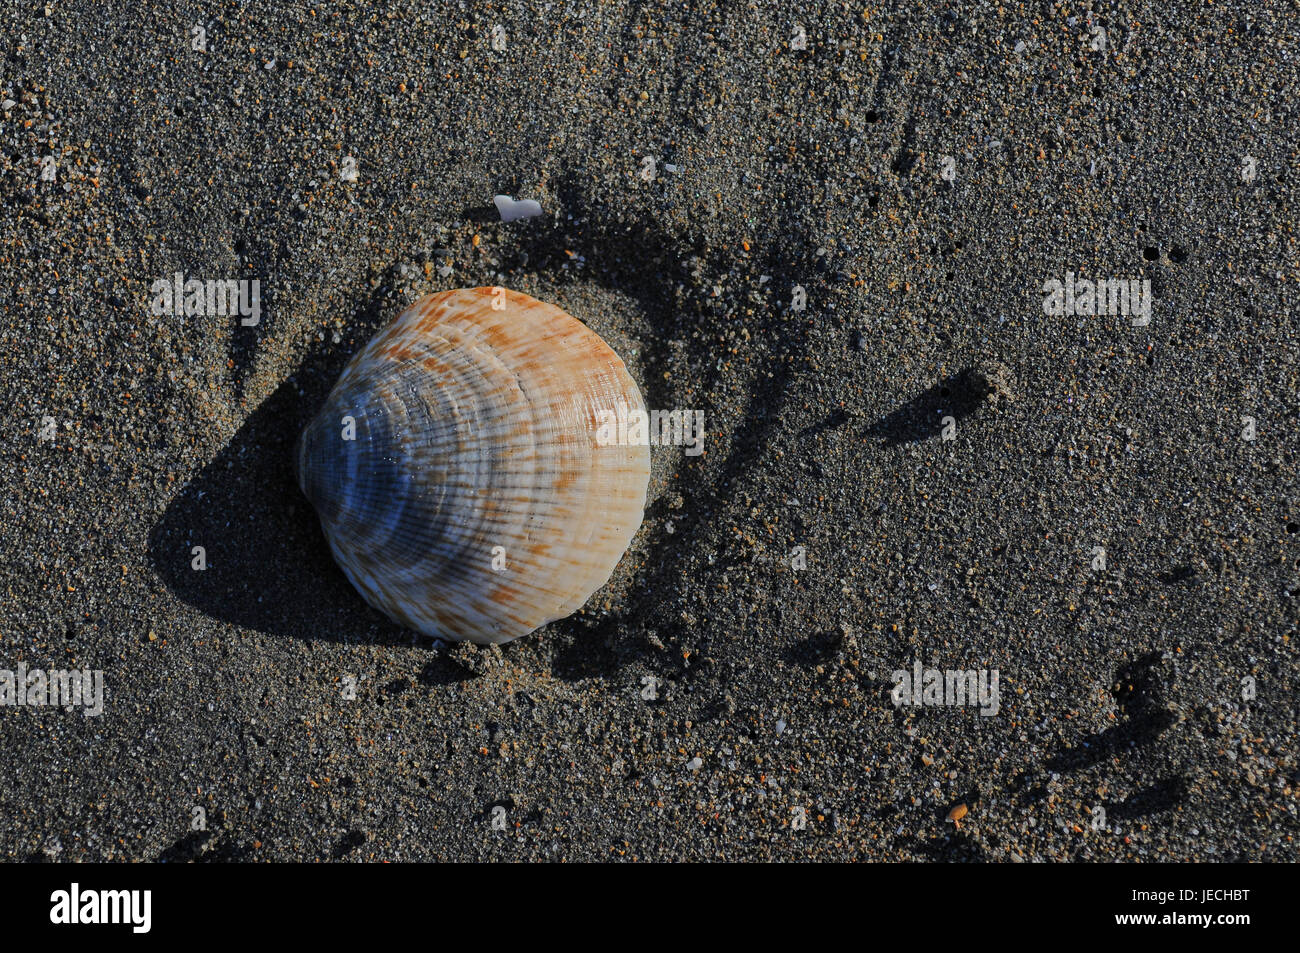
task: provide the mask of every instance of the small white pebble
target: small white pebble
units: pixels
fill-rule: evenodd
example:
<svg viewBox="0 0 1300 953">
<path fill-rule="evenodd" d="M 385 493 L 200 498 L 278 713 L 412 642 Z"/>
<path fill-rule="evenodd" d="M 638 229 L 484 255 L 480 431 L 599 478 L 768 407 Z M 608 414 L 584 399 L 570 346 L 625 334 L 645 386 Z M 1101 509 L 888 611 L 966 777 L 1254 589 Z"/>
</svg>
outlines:
<svg viewBox="0 0 1300 953">
<path fill-rule="evenodd" d="M 494 195 L 494 203 L 504 224 L 541 215 L 542 209 L 539 202 L 531 199 L 517 200 L 508 195 Z"/>
</svg>

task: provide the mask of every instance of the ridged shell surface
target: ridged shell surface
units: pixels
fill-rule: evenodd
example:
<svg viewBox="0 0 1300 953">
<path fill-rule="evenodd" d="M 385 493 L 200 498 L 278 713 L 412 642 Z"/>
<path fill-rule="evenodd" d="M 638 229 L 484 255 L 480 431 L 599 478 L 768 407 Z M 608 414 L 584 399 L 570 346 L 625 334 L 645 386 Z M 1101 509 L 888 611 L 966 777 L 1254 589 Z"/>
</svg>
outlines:
<svg viewBox="0 0 1300 953">
<path fill-rule="evenodd" d="M 644 445 L 601 445 L 597 437 L 603 415 L 645 411 L 640 392 L 619 357 L 598 335 L 556 307 L 506 289 L 478 288 L 437 293 L 415 302 L 350 360 L 323 408 L 303 432 L 295 455 L 299 484 L 316 509 L 336 562 L 367 602 L 403 626 L 438 638 L 486 643 L 507 642 L 575 611 L 607 580 L 642 520 L 649 475 L 649 448 Z"/>
</svg>

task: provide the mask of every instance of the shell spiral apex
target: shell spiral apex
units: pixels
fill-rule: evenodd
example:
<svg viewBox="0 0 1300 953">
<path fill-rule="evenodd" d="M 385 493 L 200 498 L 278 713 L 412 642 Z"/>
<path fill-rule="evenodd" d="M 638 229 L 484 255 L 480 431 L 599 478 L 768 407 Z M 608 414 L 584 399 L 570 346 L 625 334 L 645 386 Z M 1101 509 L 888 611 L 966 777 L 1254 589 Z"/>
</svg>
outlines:
<svg viewBox="0 0 1300 953">
<path fill-rule="evenodd" d="M 428 295 L 409 307 L 351 358 L 323 407 L 301 434 L 295 460 L 299 486 L 315 508 L 337 564 L 365 600 L 397 623 L 436 638 L 483 643 L 507 642 L 575 611 L 607 580 L 641 523 L 649 477 L 649 448 L 645 445 L 604 445 L 597 434 L 604 415 L 646 410 L 636 384 L 617 355 L 598 335 L 558 308 L 505 288 L 475 288 Z"/>
</svg>

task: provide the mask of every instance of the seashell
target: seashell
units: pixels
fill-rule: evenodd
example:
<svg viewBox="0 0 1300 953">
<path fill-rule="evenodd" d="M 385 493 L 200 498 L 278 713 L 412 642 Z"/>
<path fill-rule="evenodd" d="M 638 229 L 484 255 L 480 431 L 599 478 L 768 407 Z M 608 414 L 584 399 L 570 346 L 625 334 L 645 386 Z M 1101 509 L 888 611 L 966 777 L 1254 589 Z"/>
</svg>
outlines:
<svg viewBox="0 0 1300 953">
<path fill-rule="evenodd" d="M 649 448 L 645 445 L 601 445 L 596 436 L 603 413 L 645 409 L 638 387 L 617 355 L 599 336 L 562 310 L 518 292 L 487 287 L 429 295 L 412 304 L 350 360 L 322 409 L 303 431 L 295 453 L 298 483 L 316 510 L 334 558 L 363 599 L 399 624 L 436 638 L 485 644 L 510 641 L 577 610 L 608 579 L 642 520 L 649 477 Z"/>
</svg>

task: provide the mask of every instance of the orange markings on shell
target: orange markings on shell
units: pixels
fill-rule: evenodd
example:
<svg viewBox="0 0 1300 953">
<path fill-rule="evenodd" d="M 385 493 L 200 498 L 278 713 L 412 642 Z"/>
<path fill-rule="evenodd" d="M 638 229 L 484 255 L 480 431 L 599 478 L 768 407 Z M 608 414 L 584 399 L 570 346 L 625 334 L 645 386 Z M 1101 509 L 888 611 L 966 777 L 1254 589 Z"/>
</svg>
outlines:
<svg viewBox="0 0 1300 953">
<path fill-rule="evenodd" d="M 300 482 L 321 513 L 322 525 L 339 566 L 366 600 L 401 625 L 443 639 L 507 642 L 576 610 L 606 581 L 641 522 L 649 473 L 647 446 L 599 446 L 596 434 L 602 411 L 645 410 L 639 391 L 622 362 L 598 335 L 554 306 L 513 291 L 479 288 L 446 292 L 416 301 L 351 359 L 322 411 L 304 432 L 299 452 Z M 352 445 L 333 438 L 340 416 L 351 412 L 367 436 Z M 506 571 L 492 568 L 497 547 L 503 547 Z"/>
</svg>

